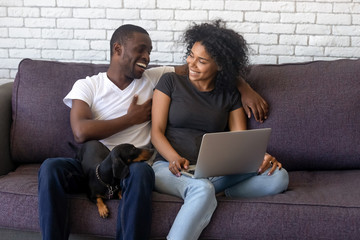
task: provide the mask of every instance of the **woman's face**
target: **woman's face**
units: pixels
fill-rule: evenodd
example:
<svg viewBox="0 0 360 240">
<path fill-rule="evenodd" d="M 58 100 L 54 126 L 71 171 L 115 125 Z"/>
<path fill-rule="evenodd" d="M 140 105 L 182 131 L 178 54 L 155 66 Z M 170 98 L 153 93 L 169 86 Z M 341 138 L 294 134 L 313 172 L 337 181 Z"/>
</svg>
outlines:
<svg viewBox="0 0 360 240">
<path fill-rule="evenodd" d="M 215 61 L 206 50 L 204 46 L 199 42 L 195 42 L 186 61 L 187 61 L 188 66 L 189 70 L 189 79 L 192 81 L 206 81 L 209 83 L 215 80 L 216 75 L 218 70 L 218 67 Z"/>
</svg>

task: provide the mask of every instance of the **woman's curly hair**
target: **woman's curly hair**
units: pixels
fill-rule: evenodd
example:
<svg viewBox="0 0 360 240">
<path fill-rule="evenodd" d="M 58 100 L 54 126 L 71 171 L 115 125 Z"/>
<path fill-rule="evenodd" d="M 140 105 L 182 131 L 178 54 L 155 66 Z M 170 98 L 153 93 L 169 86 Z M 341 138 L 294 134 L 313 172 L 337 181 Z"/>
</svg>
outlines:
<svg viewBox="0 0 360 240">
<path fill-rule="evenodd" d="M 248 54 L 248 48 L 245 39 L 239 34 L 233 30 L 225 28 L 225 23 L 221 20 L 216 20 L 211 23 L 194 24 L 193 26 L 186 30 L 183 37 L 186 47 L 186 57 L 190 54 L 192 48 L 195 42 L 199 42 L 204 46 L 206 50 L 215 61 L 219 68 L 215 82 L 215 91 L 222 90 L 233 90 L 239 76 L 245 77 L 247 68 L 249 63 Z"/>
</svg>

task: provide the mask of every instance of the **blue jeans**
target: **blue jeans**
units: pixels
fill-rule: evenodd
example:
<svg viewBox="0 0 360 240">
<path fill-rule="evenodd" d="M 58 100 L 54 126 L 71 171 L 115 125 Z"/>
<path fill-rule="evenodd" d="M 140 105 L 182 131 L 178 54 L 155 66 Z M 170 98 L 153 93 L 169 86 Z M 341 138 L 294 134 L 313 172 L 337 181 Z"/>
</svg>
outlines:
<svg viewBox="0 0 360 240">
<path fill-rule="evenodd" d="M 286 190 L 289 182 L 288 174 L 285 169 L 277 170 L 269 177 L 267 174 L 269 170 L 260 175 L 254 173 L 214 177 L 206 179 L 195 179 L 185 176 L 177 177 L 170 172 L 168 168 L 169 163 L 164 161 L 156 161 L 153 166 L 155 174 L 155 190 L 164 193 L 179 197 L 184 199 L 184 203 L 177 215 L 168 235 L 168 240 L 174 240 L 178 239 L 187 240 L 198 239 L 202 231 L 209 223 L 212 215 L 216 208 L 217 203 L 215 194 L 224 191 L 227 197 L 240 197 L 247 198 L 258 197 L 277 194 Z"/>
<path fill-rule="evenodd" d="M 85 192 L 87 186 L 87 182 L 82 170 L 81 163 L 74 159 L 70 158 L 51 158 L 44 161 L 40 168 L 38 176 L 39 182 L 38 190 L 39 198 L 39 216 L 42 238 L 47 240 L 68 239 L 70 230 L 68 224 L 69 212 L 69 201 L 68 194 Z M 117 225 L 116 239 L 142 239 L 149 239 L 151 227 L 151 215 L 152 193 L 154 185 L 154 173 L 150 166 L 144 162 L 130 164 L 130 175 L 121 182 L 123 198 L 119 202 Z"/>
</svg>

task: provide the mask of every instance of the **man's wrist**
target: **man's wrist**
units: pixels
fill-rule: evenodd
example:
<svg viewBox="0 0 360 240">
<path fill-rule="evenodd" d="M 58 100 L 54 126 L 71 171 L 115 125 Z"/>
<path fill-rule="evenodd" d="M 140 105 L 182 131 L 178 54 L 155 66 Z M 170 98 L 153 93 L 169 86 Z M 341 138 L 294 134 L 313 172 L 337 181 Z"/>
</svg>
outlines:
<svg viewBox="0 0 360 240">
<path fill-rule="evenodd" d="M 244 93 L 251 88 L 249 84 L 242 78 L 239 78 L 238 81 L 237 87 L 240 92 L 241 93 L 243 94 Z"/>
</svg>

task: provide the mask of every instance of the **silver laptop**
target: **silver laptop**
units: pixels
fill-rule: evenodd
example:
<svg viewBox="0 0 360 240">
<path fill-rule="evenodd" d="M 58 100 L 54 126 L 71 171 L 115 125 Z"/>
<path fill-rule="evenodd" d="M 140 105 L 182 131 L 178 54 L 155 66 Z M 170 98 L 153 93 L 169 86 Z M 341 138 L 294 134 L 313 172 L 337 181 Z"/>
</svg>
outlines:
<svg viewBox="0 0 360 240">
<path fill-rule="evenodd" d="M 226 132 L 210 133 L 204 134 L 202 140 L 196 165 L 190 165 L 188 170 L 183 170 L 181 174 L 195 178 L 205 178 L 210 177 L 244 173 L 257 172 L 263 161 L 271 131 L 270 127 L 262 129 L 257 129 L 240 131 Z"/>
</svg>

